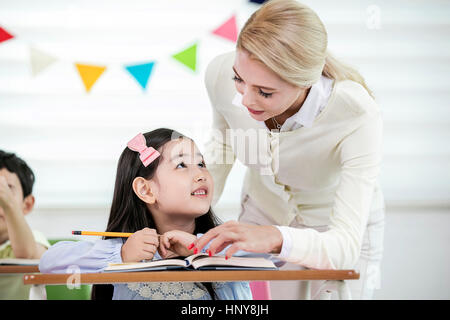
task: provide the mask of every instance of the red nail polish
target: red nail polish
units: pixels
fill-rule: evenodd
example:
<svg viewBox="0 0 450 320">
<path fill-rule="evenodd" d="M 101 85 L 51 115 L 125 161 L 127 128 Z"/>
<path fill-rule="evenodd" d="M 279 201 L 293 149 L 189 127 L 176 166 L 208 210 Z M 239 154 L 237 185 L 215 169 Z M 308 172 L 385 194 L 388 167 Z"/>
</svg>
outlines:
<svg viewBox="0 0 450 320">
<path fill-rule="evenodd" d="M 198 253 L 198 249 L 196 248 L 194 248 L 194 252 L 193 250 L 194 254 L 196 254 Z"/>
<path fill-rule="evenodd" d="M 193 243 L 188 246 L 188 250 L 192 249 L 194 247 L 194 243 Z"/>
<path fill-rule="evenodd" d="M 225 256 L 225 260 L 228 260 L 228 256 Z"/>
<path fill-rule="evenodd" d="M 207 250 L 209 256 L 211 257 L 212 256 L 212 252 L 209 250 Z"/>
</svg>

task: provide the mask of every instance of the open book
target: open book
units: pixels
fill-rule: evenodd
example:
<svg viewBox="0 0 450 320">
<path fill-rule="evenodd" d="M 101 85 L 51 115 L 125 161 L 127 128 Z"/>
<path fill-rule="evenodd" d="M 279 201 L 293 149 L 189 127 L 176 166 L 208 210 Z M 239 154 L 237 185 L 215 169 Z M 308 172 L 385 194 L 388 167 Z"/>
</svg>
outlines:
<svg viewBox="0 0 450 320">
<path fill-rule="evenodd" d="M 146 262 L 112 264 L 110 264 L 104 270 L 104 272 L 120 272 L 143 271 L 147 271 L 170 270 L 174 269 L 197 270 L 276 270 L 277 268 L 271 260 L 259 257 L 232 257 L 226 260 L 224 256 L 215 256 L 209 257 L 207 254 L 201 253 L 182 258 L 164 259 Z"/>
<path fill-rule="evenodd" d="M 25 266 L 39 265 L 39 259 L 27 259 L 9 258 L 3 258 L 5 259 L 0 259 L 0 265 L 27 265 Z"/>
</svg>

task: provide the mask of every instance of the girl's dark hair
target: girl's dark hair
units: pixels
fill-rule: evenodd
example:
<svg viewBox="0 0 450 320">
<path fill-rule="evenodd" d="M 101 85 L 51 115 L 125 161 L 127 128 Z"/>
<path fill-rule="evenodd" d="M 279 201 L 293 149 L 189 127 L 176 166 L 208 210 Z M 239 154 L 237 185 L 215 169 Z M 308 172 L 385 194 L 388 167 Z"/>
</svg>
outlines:
<svg viewBox="0 0 450 320">
<path fill-rule="evenodd" d="M 35 180 L 35 177 L 33 172 L 30 168 L 25 161 L 18 157 L 13 153 L 11 153 L 0 150 L 0 169 L 6 168 L 9 172 L 14 173 L 17 175 L 21 185 L 23 194 L 23 198 L 24 198 L 31 194 Z"/>
<path fill-rule="evenodd" d="M 142 163 L 139 157 L 139 153 L 132 151 L 127 146 L 122 153 L 119 160 L 117 170 L 113 197 L 108 224 L 106 230 L 108 232 L 129 232 L 133 233 L 146 227 L 151 228 L 156 228 L 153 218 L 145 203 L 137 197 L 132 188 L 132 182 L 137 177 L 143 177 L 150 180 L 154 175 L 161 160 L 162 156 L 159 157 L 146 167 Z M 144 134 L 147 146 L 152 147 L 162 153 L 161 148 L 168 142 L 175 139 L 184 138 L 191 139 L 174 130 L 165 128 L 160 128 Z M 195 219 L 195 229 L 194 233 L 205 233 L 210 229 L 218 225 L 220 222 L 210 208 L 207 213 Z M 113 285 L 93 285 L 91 297 L 92 300 L 111 300 L 113 295 Z M 216 297 L 211 283 L 201 283 L 208 291 L 213 299 Z"/>
</svg>

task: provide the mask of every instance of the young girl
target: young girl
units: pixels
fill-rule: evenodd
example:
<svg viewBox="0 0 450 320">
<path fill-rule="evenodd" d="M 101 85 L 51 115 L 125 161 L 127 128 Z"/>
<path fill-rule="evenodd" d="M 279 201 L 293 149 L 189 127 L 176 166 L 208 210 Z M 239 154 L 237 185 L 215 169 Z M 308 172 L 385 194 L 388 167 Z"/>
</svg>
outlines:
<svg viewBox="0 0 450 320">
<path fill-rule="evenodd" d="M 144 134 L 140 134 L 128 143 L 119 160 L 110 215 L 106 231 L 115 232 L 130 232 L 134 234 L 125 240 L 121 238 L 113 238 L 94 241 L 59 242 L 50 248 L 41 258 L 39 268 L 43 273 L 65 273 L 68 268 L 79 267 L 81 272 L 100 272 L 111 263 L 134 262 L 145 260 L 155 260 L 180 255 L 189 255 L 193 253 L 189 246 L 203 233 L 216 226 L 219 222 L 210 208 L 213 194 L 213 182 L 201 155 L 193 141 L 173 130 L 162 128 Z M 92 299 L 200 299 L 253 299 L 248 282 L 202 283 L 169 283 L 136 283 L 93 286 Z"/>
</svg>

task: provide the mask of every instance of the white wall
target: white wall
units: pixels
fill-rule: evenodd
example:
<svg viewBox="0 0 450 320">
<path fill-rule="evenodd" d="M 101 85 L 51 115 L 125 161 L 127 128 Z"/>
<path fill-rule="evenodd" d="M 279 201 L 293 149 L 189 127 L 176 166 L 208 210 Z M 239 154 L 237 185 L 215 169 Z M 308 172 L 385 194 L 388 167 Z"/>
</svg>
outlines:
<svg viewBox="0 0 450 320">
<path fill-rule="evenodd" d="M 100 1 L 0 0 L 0 25 L 15 35 L 15 39 L 0 44 L 0 149 L 16 152 L 28 162 L 38 176 L 34 191 L 37 199 L 36 209 L 29 217 L 30 224 L 51 238 L 69 237 L 71 230 L 82 229 L 102 230 L 106 225 L 117 160 L 127 141 L 137 133 L 161 126 L 173 127 L 193 137 L 201 148 L 210 122 L 210 108 L 203 82 L 204 71 L 208 62 L 216 55 L 233 49 L 233 44 L 209 33 L 236 12 L 239 28 L 257 7 L 242 0 L 222 1 L 203 0 L 187 1 Z M 450 298 L 449 259 L 450 179 L 450 93 L 448 75 L 450 71 L 450 3 L 446 1 L 328 1 L 304 1 L 318 13 L 327 27 L 331 52 L 359 69 L 372 89 L 383 111 L 385 123 L 384 160 L 381 180 L 388 206 L 382 288 L 376 298 Z M 237 162 L 230 175 L 223 195 L 216 210 L 225 220 L 237 217 L 243 166 Z M 85 92 L 74 66 L 75 62 L 105 64 L 108 68 L 89 93 Z M 123 65 L 152 60 L 157 61 L 145 93 L 123 69 Z M 58 61 L 36 77 L 30 76 L 29 49 L 31 45 L 56 57 Z M 192 73 L 169 56 L 198 41 L 198 72 Z"/>
<path fill-rule="evenodd" d="M 450 242 L 450 235 L 449 231 L 450 221 L 449 210 L 413 209 L 407 209 L 387 210 L 385 234 L 384 258 L 381 268 L 381 289 L 376 291 L 374 299 L 450 299 L 450 255 L 447 246 Z"/>
</svg>

